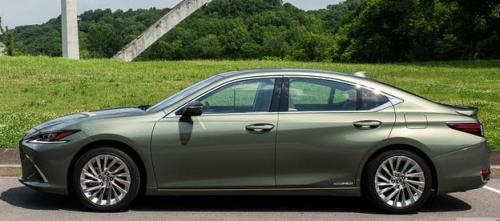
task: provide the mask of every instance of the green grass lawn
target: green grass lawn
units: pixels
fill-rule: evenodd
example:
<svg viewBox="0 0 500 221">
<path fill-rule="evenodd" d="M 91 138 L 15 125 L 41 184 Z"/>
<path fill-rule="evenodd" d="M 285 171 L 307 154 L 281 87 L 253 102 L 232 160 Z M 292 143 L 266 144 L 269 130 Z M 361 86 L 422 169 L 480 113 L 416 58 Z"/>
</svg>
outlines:
<svg viewBox="0 0 500 221">
<path fill-rule="evenodd" d="M 360 64 L 314 63 L 263 61 L 178 61 L 125 63 L 107 60 L 70 61 L 64 59 L 40 57 L 0 57 L 0 147 L 15 147 L 17 142 L 25 131 L 38 124 L 53 118 L 70 113 L 116 107 L 124 107 L 155 103 L 195 82 L 214 74 L 227 71 L 262 68 L 299 68 L 333 70 L 350 73 L 367 70 L 369 77 L 410 91 L 439 102 L 480 107 L 480 118 L 486 127 L 486 135 L 493 148 L 500 149 L 500 60 L 494 61 L 444 62 L 396 64 Z"/>
</svg>

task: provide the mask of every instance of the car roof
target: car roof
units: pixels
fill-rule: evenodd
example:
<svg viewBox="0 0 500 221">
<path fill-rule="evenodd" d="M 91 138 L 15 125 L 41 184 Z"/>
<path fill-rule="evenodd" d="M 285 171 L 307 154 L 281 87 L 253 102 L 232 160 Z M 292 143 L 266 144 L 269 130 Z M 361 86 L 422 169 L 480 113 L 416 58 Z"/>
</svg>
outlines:
<svg viewBox="0 0 500 221">
<path fill-rule="evenodd" d="M 335 80 L 347 82 L 354 84 L 358 84 L 370 87 L 378 88 L 382 87 L 385 88 L 385 86 L 379 83 L 366 78 L 357 76 L 353 74 L 348 74 L 332 71 L 315 70 L 305 69 L 257 69 L 255 70 L 251 70 L 237 71 L 222 73 L 218 75 L 221 79 L 223 81 L 235 80 L 240 79 L 257 77 L 280 76 L 284 76 L 291 77 L 295 76 L 300 77 L 317 77 Z"/>
<path fill-rule="evenodd" d="M 279 75 L 318 75 L 316 74 L 323 75 L 329 75 L 332 77 L 338 76 L 349 77 L 356 77 L 353 75 L 331 71 L 318 70 L 308 69 L 255 69 L 251 70 L 235 71 L 223 73 L 217 75 L 223 78 L 235 78 L 252 77 L 256 76 Z"/>
</svg>

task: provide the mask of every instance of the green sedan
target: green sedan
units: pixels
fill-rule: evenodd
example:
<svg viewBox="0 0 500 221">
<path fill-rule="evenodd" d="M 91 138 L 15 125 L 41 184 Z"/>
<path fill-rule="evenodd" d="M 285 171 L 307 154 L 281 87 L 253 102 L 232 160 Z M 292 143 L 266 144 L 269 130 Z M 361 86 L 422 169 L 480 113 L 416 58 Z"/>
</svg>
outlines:
<svg viewBox="0 0 500 221">
<path fill-rule="evenodd" d="M 150 107 L 116 109 L 74 114 L 47 122 L 28 131 L 20 142 L 20 155 L 23 175 L 18 179 L 27 186 L 44 192 L 71 195 L 88 208 L 95 211 L 125 211 L 138 195 L 307 195 L 364 196 L 377 208 L 387 213 L 404 213 L 415 212 L 434 194 L 442 194 L 479 188 L 486 184 L 490 176 L 489 148 L 480 123 L 477 118 L 477 109 L 435 103 L 410 93 L 360 76 L 314 70 L 253 70 L 219 74 L 196 84 Z"/>
</svg>

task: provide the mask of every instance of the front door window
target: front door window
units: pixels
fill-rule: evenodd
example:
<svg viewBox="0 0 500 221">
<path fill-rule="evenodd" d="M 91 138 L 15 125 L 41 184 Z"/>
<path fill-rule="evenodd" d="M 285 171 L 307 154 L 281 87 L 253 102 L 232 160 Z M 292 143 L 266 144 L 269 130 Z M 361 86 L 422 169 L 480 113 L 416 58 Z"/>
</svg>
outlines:
<svg viewBox="0 0 500 221">
<path fill-rule="evenodd" d="M 267 112 L 270 110 L 274 89 L 275 79 L 256 79 L 254 80 L 247 80 L 234 83 L 225 86 L 203 97 L 199 100 L 204 106 L 204 110 L 203 114 L 215 114 L 238 113 Z"/>
</svg>

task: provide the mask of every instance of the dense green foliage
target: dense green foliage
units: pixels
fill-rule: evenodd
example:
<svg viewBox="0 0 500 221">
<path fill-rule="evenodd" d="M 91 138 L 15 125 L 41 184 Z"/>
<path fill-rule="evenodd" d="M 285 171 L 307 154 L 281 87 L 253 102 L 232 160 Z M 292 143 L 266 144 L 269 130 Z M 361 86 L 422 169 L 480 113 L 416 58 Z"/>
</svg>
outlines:
<svg viewBox="0 0 500 221">
<path fill-rule="evenodd" d="M 335 35 L 337 45 L 334 59 L 344 61 L 382 62 L 387 61 L 466 59 L 491 58 L 500 58 L 500 1 L 494 0 L 364 0 L 352 19 L 346 22 Z"/>
<path fill-rule="evenodd" d="M 0 140 L 0 147 L 14 147 L 24 132 L 34 126 L 50 119 L 72 113 L 116 107 L 138 106 L 145 104 L 153 104 L 178 91 L 198 81 L 220 72 L 259 68 L 280 68 L 284 67 L 314 69 L 335 70 L 350 73 L 362 70 L 367 71 L 369 77 L 410 91 L 439 102 L 458 105 L 475 106 L 480 108 L 479 116 L 485 127 L 486 135 L 493 149 L 500 149 L 500 104 L 497 99 L 500 92 L 500 61 L 488 61 L 413 63 L 372 65 L 360 64 L 318 63 L 244 60 L 246 61 L 178 61 L 156 62 L 137 62 L 127 63 L 105 60 L 72 61 L 63 59 L 40 57 L 0 57 Z"/>
<path fill-rule="evenodd" d="M 156 44 L 142 56 L 142 59 L 277 59 L 309 61 L 316 61 L 331 60 L 333 41 L 332 35 L 325 31 L 324 23 L 317 12 L 306 12 L 296 8 L 290 4 L 284 4 L 279 0 L 215 0 L 187 20 Z"/>
<path fill-rule="evenodd" d="M 384 62 L 463 59 L 483 59 L 500 58 L 500 2 L 495 0 L 348 0 L 336 5 L 331 5 L 324 9 L 313 11 L 303 11 L 290 4 L 283 4 L 281 0 L 213 0 L 165 36 L 138 59 L 143 60 L 229 59 L 259 59 L 311 61 Z M 169 10 L 153 9 L 143 10 L 114 11 L 108 10 L 87 11 L 80 16 L 80 33 L 82 58 L 109 58 Z M 14 30 L 17 51 L 23 54 L 57 56 L 61 55 L 60 18 L 55 18 L 44 24 L 19 27 Z"/>
</svg>

